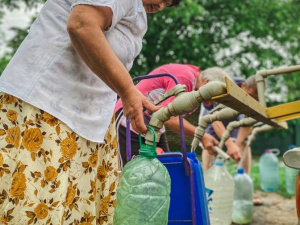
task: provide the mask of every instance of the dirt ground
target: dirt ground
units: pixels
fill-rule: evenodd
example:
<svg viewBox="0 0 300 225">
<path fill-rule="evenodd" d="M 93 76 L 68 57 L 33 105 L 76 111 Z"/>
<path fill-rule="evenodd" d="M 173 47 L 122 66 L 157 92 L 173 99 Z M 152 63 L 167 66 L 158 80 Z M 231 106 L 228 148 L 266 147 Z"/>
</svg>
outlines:
<svg viewBox="0 0 300 225">
<path fill-rule="evenodd" d="M 295 196 L 290 199 L 286 199 L 279 195 L 275 193 L 269 193 L 258 191 L 253 196 L 258 197 L 262 200 L 263 204 L 260 206 L 254 206 L 254 211 L 253 220 L 250 225 L 297 225 L 298 221 L 296 211 Z"/>
</svg>

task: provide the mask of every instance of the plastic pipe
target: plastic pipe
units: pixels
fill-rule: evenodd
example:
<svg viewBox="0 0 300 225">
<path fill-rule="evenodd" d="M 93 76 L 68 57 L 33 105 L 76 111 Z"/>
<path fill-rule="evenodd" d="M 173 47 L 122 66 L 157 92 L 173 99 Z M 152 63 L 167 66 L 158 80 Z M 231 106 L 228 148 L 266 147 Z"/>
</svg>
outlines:
<svg viewBox="0 0 300 225">
<path fill-rule="evenodd" d="M 238 121 L 233 121 L 228 124 L 225 131 L 222 135 L 221 139 L 219 143 L 219 148 L 223 149 L 222 148 L 224 147 L 225 143 L 229 138 L 230 137 L 233 130 L 237 128 L 242 126 L 245 127 L 249 127 L 257 123 L 257 120 L 254 119 L 250 117 L 248 117 Z"/>
<path fill-rule="evenodd" d="M 193 151 L 196 149 L 199 144 L 199 141 L 203 136 L 208 125 L 215 121 L 219 121 L 232 119 L 238 116 L 240 114 L 237 111 L 227 107 L 220 110 L 218 113 L 214 114 L 209 114 L 204 116 L 200 119 L 197 129 L 196 127 L 194 138 L 191 145 Z"/>
<path fill-rule="evenodd" d="M 217 81 L 213 81 L 201 87 L 198 91 L 186 92 L 181 92 L 176 95 L 174 100 L 165 107 L 160 108 L 159 110 L 153 113 L 150 120 L 149 125 L 153 127 L 155 131 L 156 137 L 156 142 L 158 142 L 160 138 L 160 134 L 159 130 L 163 127 L 164 123 L 165 122 L 170 119 L 171 116 L 176 116 L 184 114 L 189 112 L 198 107 L 201 103 L 203 101 L 211 100 L 212 97 L 227 93 L 226 86 L 223 82 Z M 147 131 L 145 138 L 145 144 L 152 145 L 153 136 L 151 132 Z"/>
<path fill-rule="evenodd" d="M 262 70 L 257 72 L 255 76 L 256 76 L 257 89 L 258 93 L 259 103 L 266 107 L 265 94 L 264 96 L 265 88 L 265 78 L 270 75 L 276 75 L 285 73 L 289 73 L 293 72 L 300 71 L 300 65 L 295 65 L 297 66 L 293 66 L 284 68 L 275 69 L 271 70 Z"/>
</svg>

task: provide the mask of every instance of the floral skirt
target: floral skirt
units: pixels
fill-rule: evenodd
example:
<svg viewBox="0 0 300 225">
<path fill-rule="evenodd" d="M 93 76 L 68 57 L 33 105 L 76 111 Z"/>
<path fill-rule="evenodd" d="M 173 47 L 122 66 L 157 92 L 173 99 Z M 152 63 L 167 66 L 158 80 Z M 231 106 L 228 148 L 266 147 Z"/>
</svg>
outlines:
<svg viewBox="0 0 300 225">
<path fill-rule="evenodd" d="M 32 106 L 25 102 L 10 95 L 0 92 L 0 220 L 0 224 L 12 224 L 16 225 L 31 224 L 48 224 L 56 225 L 63 224 L 86 225 L 111 224 L 116 200 L 116 192 L 118 177 L 117 168 L 118 164 L 117 147 L 114 119 L 113 118 L 103 144 L 89 141 L 79 136 L 61 121 L 47 113 Z"/>
</svg>

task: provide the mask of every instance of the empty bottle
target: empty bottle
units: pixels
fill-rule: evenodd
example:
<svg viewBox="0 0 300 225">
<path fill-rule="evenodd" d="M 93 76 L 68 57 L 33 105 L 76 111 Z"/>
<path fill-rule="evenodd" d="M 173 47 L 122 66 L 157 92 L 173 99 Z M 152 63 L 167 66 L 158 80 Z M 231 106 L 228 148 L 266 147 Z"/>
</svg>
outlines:
<svg viewBox="0 0 300 225">
<path fill-rule="evenodd" d="M 118 225 L 166 225 L 168 222 L 168 214 L 170 202 L 170 179 L 168 171 L 165 167 L 156 157 L 156 146 L 145 145 L 141 143 L 141 137 L 140 142 L 141 147 L 139 151 L 140 155 L 125 165 L 121 173 L 121 178 L 117 194 L 117 198 L 113 224 Z M 154 139 L 155 141 L 155 135 L 153 131 Z M 148 129 L 153 130 L 148 127 Z"/>
<path fill-rule="evenodd" d="M 262 190 L 268 192 L 272 192 L 276 191 L 279 187 L 279 175 L 278 160 L 277 156 L 271 151 L 280 151 L 277 149 L 267 149 L 269 150 L 265 150 L 264 154 L 260 157 L 259 162 L 259 164 L 260 186 Z"/>
<path fill-rule="evenodd" d="M 243 168 L 239 168 L 237 172 L 234 176 L 235 187 L 233 205 L 232 220 L 234 223 L 241 224 L 247 224 L 251 222 L 252 221 L 253 213 L 253 182 L 251 178 L 248 174 L 244 173 L 244 169 Z"/>
<path fill-rule="evenodd" d="M 224 159 L 218 156 L 215 161 L 213 166 L 204 173 L 204 176 L 206 191 L 209 195 L 208 203 L 209 213 L 211 225 L 227 225 L 231 224 L 232 218 L 232 210 L 234 190 L 234 182 L 232 177 L 227 170 L 226 166 L 224 164 Z"/>
<path fill-rule="evenodd" d="M 294 195 L 295 193 L 295 188 L 296 178 L 299 170 L 297 169 L 292 168 L 285 166 L 285 176 L 286 190 L 288 194 Z M 298 147 L 295 145 L 289 145 L 288 148 L 289 150 Z"/>
<path fill-rule="evenodd" d="M 296 194 L 295 193 L 295 184 L 297 175 L 299 170 L 285 166 L 285 177 L 286 189 L 287 193 L 291 194 L 292 195 Z"/>
</svg>

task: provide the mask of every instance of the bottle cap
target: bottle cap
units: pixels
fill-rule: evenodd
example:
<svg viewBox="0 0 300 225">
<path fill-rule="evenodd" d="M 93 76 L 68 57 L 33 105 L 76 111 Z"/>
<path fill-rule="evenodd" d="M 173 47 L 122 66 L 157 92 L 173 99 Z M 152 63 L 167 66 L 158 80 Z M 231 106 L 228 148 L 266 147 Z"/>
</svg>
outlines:
<svg viewBox="0 0 300 225">
<path fill-rule="evenodd" d="M 244 169 L 242 168 L 238 168 L 237 173 L 239 174 L 243 174 L 244 173 Z"/>
<path fill-rule="evenodd" d="M 139 154 L 144 157 L 151 159 L 156 157 L 157 155 L 156 146 L 155 137 L 155 133 L 153 128 L 147 125 L 147 129 L 151 131 L 153 134 L 153 145 L 142 144 L 141 134 L 140 136 L 139 134 L 139 141 L 140 145 Z"/>
<path fill-rule="evenodd" d="M 219 157 L 217 156 L 214 162 L 214 165 L 221 166 L 225 165 L 224 164 L 224 159 L 221 157 Z"/>
<path fill-rule="evenodd" d="M 265 153 L 272 153 L 271 149 L 267 149 L 266 148 Z"/>
<path fill-rule="evenodd" d="M 291 150 L 289 149 L 297 148 L 297 146 L 292 144 L 290 145 L 288 145 L 288 149 Z"/>
</svg>

